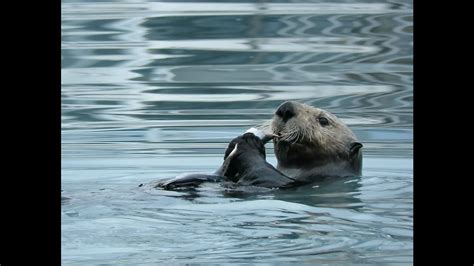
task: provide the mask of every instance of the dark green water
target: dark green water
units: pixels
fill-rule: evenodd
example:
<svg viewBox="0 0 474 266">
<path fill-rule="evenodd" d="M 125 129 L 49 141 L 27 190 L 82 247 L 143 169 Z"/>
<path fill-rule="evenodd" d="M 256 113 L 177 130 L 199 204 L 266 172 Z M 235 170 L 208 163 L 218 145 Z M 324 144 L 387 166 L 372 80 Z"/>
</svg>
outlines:
<svg viewBox="0 0 474 266">
<path fill-rule="evenodd" d="M 117 1 L 62 1 L 62 195 L 71 199 L 62 201 L 62 261 L 64 265 L 118 264 L 251 263 L 374 264 L 413 264 L 413 169 L 412 60 L 413 22 L 411 1 L 277 1 L 267 2 L 223 1 L 211 3 L 183 1 L 163 2 L 139 0 Z M 217 185 L 205 185 L 196 193 L 170 192 L 138 187 L 139 183 L 146 183 L 188 172 L 207 172 L 215 170 L 221 163 L 227 143 L 250 127 L 271 118 L 276 107 L 285 100 L 301 101 L 331 111 L 350 126 L 364 145 L 363 177 L 344 179 L 291 191 L 279 191 L 241 196 L 224 194 Z M 267 145 L 268 160 L 275 165 L 272 145 Z"/>
</svg>

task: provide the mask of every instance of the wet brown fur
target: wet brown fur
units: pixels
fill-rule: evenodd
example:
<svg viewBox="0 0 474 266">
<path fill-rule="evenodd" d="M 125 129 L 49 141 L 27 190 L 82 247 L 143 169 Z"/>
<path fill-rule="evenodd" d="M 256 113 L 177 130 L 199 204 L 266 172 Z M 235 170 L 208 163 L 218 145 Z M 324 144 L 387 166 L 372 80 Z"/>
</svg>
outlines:
<svg viewBox="0 0 474 266">
<path fill-rule="evenodd" d="M 337 117 L 329 112 L 319 108 L 296 102 L 291 102 L 293 109 L 294 115 L 286 121 L 281 117 L 276 114 L 270 123 L 266 123 L 262 127 L 278 136 L 274 140 L 274 144 L 275 154 L 278 160 L 278 164 L 277 168 L 286 174 L 294 177 L 305 176 L 303 177 L 322 175 L 360 175 L 362 164 L 362 154 L 360 150 L 361 145 L 358 141 L 354 133 Z M 322 126 L 319 120 L 322 116 L 329 121 L 328 125 Z"/>
</svg>

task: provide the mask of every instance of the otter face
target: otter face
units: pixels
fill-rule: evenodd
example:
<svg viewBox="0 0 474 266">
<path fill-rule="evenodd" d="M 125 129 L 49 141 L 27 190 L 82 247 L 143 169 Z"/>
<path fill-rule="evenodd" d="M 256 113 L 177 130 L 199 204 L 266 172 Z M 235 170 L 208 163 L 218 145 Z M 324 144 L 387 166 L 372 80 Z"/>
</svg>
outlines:
<svg viewBox="0 0 474 266">
<path fill-rule="evenodd" d="M 292 101 L 288 101 L 280 105 L 277 109 L 273 118 L 271 126 L 272 132 L 277 136 L 274 140 L 274 146 L 279 168 L 287 168 L 310 169 L 317 167 L 321 167 L 330 163 L 347 161 L 350 163 L 351 157 L 357 155 L 362 144 L 358 143 L 355 135 L 345 124 L 334 115 L 327 111 L 304 104 Z"/>
</svg>

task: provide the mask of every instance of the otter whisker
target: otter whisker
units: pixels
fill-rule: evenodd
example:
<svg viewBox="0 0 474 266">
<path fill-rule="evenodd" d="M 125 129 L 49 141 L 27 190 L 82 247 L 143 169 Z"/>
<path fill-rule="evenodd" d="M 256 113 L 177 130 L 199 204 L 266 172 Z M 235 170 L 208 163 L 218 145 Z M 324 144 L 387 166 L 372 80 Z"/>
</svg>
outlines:
<svg viewBox="0 0 474 266">
<path fill-rule="evenodd" d="M 299 131 L 296 127 L 295 129 L 294 127 L 291 141 L 293 145 L 294 144 L 298 142 L 300 132 Z"/>
<path fill-rule="evenodd" d="M 281 132 L 281 139 L 288 142 L 291 142 L 294 137 L 294 134 L 297 132 L 293 129 L 295 128 L 290 128 L 289 130 L 285 132 Z"/>
<path fill-rule="evenodd" d="M 254 127 L 263 132 L 267 134 L 271 133 L 275 133 L 274 130 L 276 130 L 272 128 L 272 120 L 267 120 L 263 122 L 254 126 Z"/>
<path fill-rule="evenodd" d="M 297 131 L 295 141 L 292 143 L 294 144 L 299 142 L 300 141 L 301 133 L 300 131 Z"/>
<path fill-rule="evenodd" d="M 285 132 L 285 136 L 284 134 L 282 139 L 286 141 L 289 141 L 291 138 L 291 134 L 292 136 L 293 132 Z"/>
</svg>

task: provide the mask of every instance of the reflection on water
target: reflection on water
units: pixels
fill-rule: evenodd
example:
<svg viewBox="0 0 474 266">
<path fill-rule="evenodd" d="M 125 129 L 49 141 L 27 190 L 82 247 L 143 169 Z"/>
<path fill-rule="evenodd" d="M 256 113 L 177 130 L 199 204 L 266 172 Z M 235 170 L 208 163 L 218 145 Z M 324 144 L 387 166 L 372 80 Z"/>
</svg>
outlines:
<svg viewBox="0 0 474 266">
<path fill-rule="evenodd" d="M 181 263 L 267 262 L 352 263 L 412 263 L 412 87 L 413 81 L 412 68 L 413 22 L 411 1 L 278 1 L 253 3 L 238 0 L 213 2 L 125 0 L 118 1 L 62 0 L 62 195 L 68 198 L 62 202 L 62 260 L 64 264 L 139 263 L 174 262 Z M 291 190 L 239 195 L 225 192 L 219 186 L 208 184 L 191 193 L 160 191 L 136 185 L 187 172 L 206 172 L 215 170 L 220 163 L 228 141 L 248 128 L 269 119 L 277 106 L 285 100 L 301 101 L 333 112 L 351 127 L 364 145 L 365 158 L 363 176 L 356 179 L 345 179 Z M 269 162 L 276 163 L 270 144 L 267 150 Z"/>
</svg>

